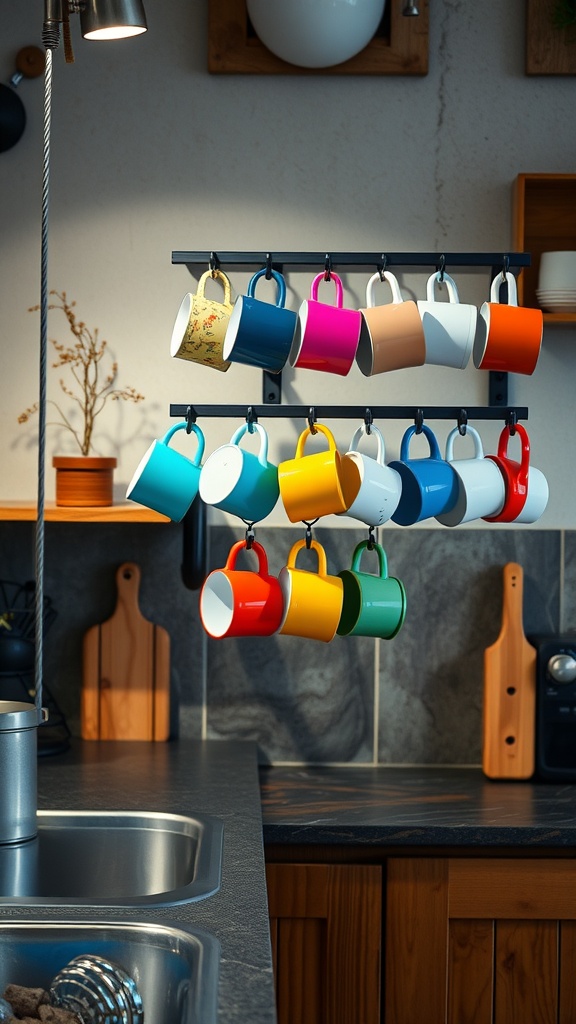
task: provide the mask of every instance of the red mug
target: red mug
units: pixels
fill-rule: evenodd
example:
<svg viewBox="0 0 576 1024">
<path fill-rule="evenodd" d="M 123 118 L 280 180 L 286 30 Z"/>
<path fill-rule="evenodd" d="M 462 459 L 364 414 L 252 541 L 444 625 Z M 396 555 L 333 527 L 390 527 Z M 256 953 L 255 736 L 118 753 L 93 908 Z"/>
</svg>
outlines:
<svg viewBox="0 0 576 1024">
<path fill-rule="evenodd" d="M 517 305 L 516 281 L 513 275 L 500 273 L 492 282 L 489 302 L 483 303 L 478 320 L 478 327 L 473 352 L 473 362 L 477 369 L 505 372 L 512 372 L 530 375 L 534 372 L 539 357 L 543 334 L 543 315 L 541 310 Z M 508 287 L 508 303 L 499 303 L 500 288 L 505 282 Z"/>
<path fill-rule="evenodd" d="M 269 636 L 277 631 L 282 621 L 284 609 L 282 589 L 277 578 L 269 575 L 266 552 L 260 544 L 254 541 L 249 549 L 244 541 L 239 541 L 231 547 L 225 566 L 210 573 L 204 583 L 200 597 L 200 615 L 205 632 L 215 638 L 246 636 Z M 258 560 L 258 571 L 235 569 L 238 552 L 247 549 L 255 553 Z"/>
<path fill-rule="evenodd" d="M 509 440 L 513 430 L 508 426 L 503 429 L 499 439 L 497 455 L 487 455 L 486 458 L 490 459 L 496 463 L 500 469 L 504 478 L 505 486 L 505 500 L 502 508 L 497 515 L 482 517 L 489 522 L 511 522 L 517 519 L 523 511 L 527 499 L 530 456 L 530 442 L 527 432 L 523 426 L 516 424 L 515 431 L 519 436 L 521 443 L 521 462 L 509 458 L 507 452 Z"/>
</svg>

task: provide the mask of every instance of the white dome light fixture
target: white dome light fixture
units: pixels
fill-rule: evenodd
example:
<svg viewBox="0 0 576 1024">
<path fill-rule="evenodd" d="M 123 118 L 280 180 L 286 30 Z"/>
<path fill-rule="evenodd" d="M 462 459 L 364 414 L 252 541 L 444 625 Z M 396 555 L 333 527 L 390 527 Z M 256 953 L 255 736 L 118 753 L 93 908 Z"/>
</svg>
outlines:
<svg viewBox="0 0 576 1024">
<path fill-rule="evenodd" d="M 372 39 L 381 21 L 385 6 L 385 0 L 247 0 L 247 11 L 253 26 L 259 38 L 272 53 L 291 64 L 307 68 L 318 68 L 329 67 L 342 63 L 359 53 Z"/>
</svg>

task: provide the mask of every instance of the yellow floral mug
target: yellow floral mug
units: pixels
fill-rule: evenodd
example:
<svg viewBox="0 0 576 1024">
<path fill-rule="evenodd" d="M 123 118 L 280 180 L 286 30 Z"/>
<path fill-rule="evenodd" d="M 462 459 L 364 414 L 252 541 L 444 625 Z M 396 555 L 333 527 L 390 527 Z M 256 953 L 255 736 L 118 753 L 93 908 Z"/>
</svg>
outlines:
<svg viewBox="0 0 576 1024">
<path fill-rule="evenodd" d="M 231 302 L 231 287 L 229 279 L 222 271 L 216 269 L 204 273 L 199 280 L 197 293 L 185 295 L 177 315 L 172 334 L 170 349 L 171 356 L 208 366 L 221 371 L 227 371 L 231 362 L 223 358 L 224 341 L 233 306 Z M 224 302 L 205 298 L 205 286 L 209 277 L 220 281 L 224 288 Z"/>
</svg>

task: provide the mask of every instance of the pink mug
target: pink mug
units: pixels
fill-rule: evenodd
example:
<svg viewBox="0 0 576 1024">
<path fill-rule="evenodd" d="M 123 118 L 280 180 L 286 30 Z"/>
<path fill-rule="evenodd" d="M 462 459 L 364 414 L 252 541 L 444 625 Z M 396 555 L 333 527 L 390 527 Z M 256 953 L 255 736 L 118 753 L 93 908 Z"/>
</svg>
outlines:
<svg viewBox="0 0 576 1024">
<path fill-rule="evenodd" d="M 318 289 L 320 282 L 326 279 L 323 272 L 314 277 L 311 288 L 311 298 L 302 302 L 299 310 L 294 337 L 289 357 L 290 366 L 304 368 L 347 376 L 355 359 L 361 330 L 362 318 L 360 311 L 343 308 L 343 289 L 341 280 L 336 274 L 330 273 L 329 280 L 334 282 L 336 290 L 336 306 L 318 302 Z"/>
</svg>

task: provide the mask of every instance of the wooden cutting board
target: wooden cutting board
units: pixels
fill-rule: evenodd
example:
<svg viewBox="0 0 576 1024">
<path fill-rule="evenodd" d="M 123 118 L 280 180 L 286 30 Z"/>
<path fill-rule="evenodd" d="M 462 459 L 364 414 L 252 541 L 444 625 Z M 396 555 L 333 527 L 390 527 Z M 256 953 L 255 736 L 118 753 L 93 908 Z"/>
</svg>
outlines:
<svg viewBox="0 0 576 1024">
<path fill-rule="evenodd" d="M 141 573 L 138 565 L 129 562 L 121 565 L 116 572 L 117 602 L 113 615 L 104 623 L 91 627 L 85 634 L 83 644 L 83 680 L 81 700 L 81 733 L 83 739 L 124 740 L 168 740 L 170 724 L 170 638 L 166 630 L 144 618 L 139 609 L 138 600 Z"/>
<path fill-rule="evenodd" d="M 484 651 L 483 743 L 482 767 L 485 774 L 492 779 L 529 779 L 534 772 L 535 756 L 536 649 L 525 639 L 523 627 L 523 569 L 518 563 L 507 563 L 503 570 L 503 604 L 502 625 L 498 640 Z"/>
</svg>

